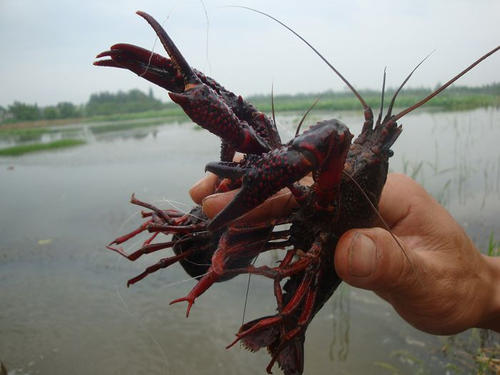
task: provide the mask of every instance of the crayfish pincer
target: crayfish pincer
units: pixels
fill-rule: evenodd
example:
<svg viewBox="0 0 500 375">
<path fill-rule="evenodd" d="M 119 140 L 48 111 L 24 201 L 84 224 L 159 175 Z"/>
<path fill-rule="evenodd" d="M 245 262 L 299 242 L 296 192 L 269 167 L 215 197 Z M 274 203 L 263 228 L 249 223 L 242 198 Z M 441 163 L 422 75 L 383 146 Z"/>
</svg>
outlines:
<svg viewBox="0 0 500 375">
<path fill-rule="evenodd" d="M 187 316 L 196 299 L 216 282 L 228 280 L 239 274 L 255 274 L 271 279 L 276 300 L 276 314 L 244 323 L 231 346 L 238 341 L 253 352 L 265 346 L 272 357 L 267 370 L 269 374 L 276 361 L 286 375 L 303 373 L 305 332 L 312 319 L 331 296 L 341 281 L 334 270 L 333 251 L 340 236 L 349 229 L 373 225 L 380 195 L 386 179 L 392 146 L 402 131 L 397 121 L 411 111 L 421 106 L 499 48 L 495 48 L 421 101 L 393 116 L 392 110 L 397 95 L 413 72 L 409 74 L 392 99 L 386 113 L 382 118 L 383 106 L 376 122 L 371 109 L 347 80 L 313 48 L 316 52 L 348 86 L 361 103 L 365 120 L 361 133 L 354 139 L 347 126 L 338 120 L 321 121 L 283 145 L 273 120 L 244 100 L 188 64 L 164 29 L 149 14 L 138 12 L 154 29 L 169 56 L 165 57 L 130 44 L 117 44 L 99 55 L 95 65 L 127 69 L 167 90 L 173 101 L 179 104 L 191 120 L 221 138 L 221 161 L 208 163 L 206 169 L 218 175 L 217 192 L 240 188 L 232 202 L 210 222 L 198 205 L 187 213 L 161 209 L 132 197 L 131 203 L 147 209 L 142 214 L 146 221 L 135 230 L 112 241 L 108 248 L 132 260 L 149 253 L 172 248 L 174 254 L 163 259 L 128 281 L 128 285 L 136 283 L 151 273 L 179 262 L 190 276 L 199 280 L 188 295 L 171 303 L 187 301 Z M 299 205 L 288 217 L 252 224 L 238 225 L 235 221 L 282 188 L 289 188 Z M 282 251 L 283 255 L 277 266 L 254 266 L 253 261 L 259 254 L 274 249 Z M 139 250 L 129 254 L 116 246 L 145 231 L 152 233 Z M 315 181 L 311 186 L 303 186 L 298 181 L 310 173 Z M 246 154 L 241 161 L 233 162 L 236 151 Z M 172 236 L 163 243 L 156 238 Z M 276 226 L 287 223 L 286 230 Z"/>
</svg>

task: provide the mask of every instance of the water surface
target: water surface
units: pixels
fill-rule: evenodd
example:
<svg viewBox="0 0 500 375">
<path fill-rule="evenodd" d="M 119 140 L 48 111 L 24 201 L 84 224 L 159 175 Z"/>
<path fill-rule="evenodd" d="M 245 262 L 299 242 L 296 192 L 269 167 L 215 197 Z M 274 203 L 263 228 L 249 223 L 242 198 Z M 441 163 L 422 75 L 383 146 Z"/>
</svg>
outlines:
<svg viewBox="0 0 500 375">
<path fill-rule="evenodd" d="M 247 374 L 264 373 L 269 357 L 264 351 L 252 354 L 238 347 L 225 351 L 242 321 L 248 277 L 243 276 L 215 286 L 197 300 L 187 320 L 183 304 L 168 306 L 171 300 L 185 295 L 194 285 L 177 265 L 157 273 L 128 289 L 124 283 L 162 256 L 152 254 L 132 263 L 103 247 L 115 237 L 141 224 L 137 209 L 127 202 L 134 191 L 138 198 L 161 206 L 187 210 L 192 206 L 186 189 L 203 175 L 204 164 L 218 159 L 219 142 L 216 137 L 188 123 L 132 127 L 127 129 L 75 127 L 69 136 L 85 138 L 88 144 L 71 149 L 0 159 L 0 358 L 12 374 Z M 403 118 L 404 130 L 394 147 L 391 169 L 412 175 L 446 206 L 481 248 L 485 248 L 491 233 L 500 234 L 500 151 L 497 144 L 500 137 L 500 109 L 479 109 L 465 112 L 418 112 Z M 306 343 L 306 373 L 327 374 L 361 373 L 386 374 L 393 368 L 407 373 L 422 370 L 441 375 L 449 361 L 439 351 L 446 339 L 419 332 L 408 325 L 387 304 L 371 293 L 352 288 L 343 288 L 318 314 L 309 328 Z M 275 305 L 270 280 L 252 277 L 245 320 L 272 313 Z M 363 120 L 358 112 L 315 113 L 308 122 L 334 117 L 343 120 L 356 135 Z M 301 115 L 278 116 L 284 141 L 292 136 Z M 41 137 L 42 142 L 68 136 L 68 132 L 55 131 Z M 141 245 L 138 239 L 125 248 L 130 251 Z M 272 261 L 273 254 L 261 261 Z M 17 141 L 7 141 L 2 147 Z"/>
</svg>

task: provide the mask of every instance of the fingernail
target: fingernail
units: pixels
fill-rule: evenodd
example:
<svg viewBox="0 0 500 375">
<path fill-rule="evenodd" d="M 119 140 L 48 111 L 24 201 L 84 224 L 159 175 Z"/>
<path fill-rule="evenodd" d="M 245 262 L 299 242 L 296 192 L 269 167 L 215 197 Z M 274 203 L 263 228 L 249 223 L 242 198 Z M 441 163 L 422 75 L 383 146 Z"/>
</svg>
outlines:
<svg viewBox="0 0 500 375">
<path fill-rule="evenodd" d="M 360 233 L 356 233 L 351 242 L 349 249 L 349 270 L 351 275 L 357 277 L 366 277 L 371 275 L 375 271 L 376 265 L 376 259 L 377 249 L 375 244 L 372 239 Z"/>
</svg>

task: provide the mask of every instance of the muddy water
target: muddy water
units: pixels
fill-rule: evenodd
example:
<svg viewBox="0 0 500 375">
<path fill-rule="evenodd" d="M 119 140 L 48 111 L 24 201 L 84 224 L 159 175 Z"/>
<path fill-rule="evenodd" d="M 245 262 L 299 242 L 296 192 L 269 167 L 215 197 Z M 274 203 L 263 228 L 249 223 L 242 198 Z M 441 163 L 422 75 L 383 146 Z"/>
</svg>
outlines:
<svg viewBox="0 0 500 375">
<path fill-rule="evenodd" d="M 240 277 L 214 287 L 197 301 L 188 320 L 183 305 L 168 306 L 169 301 L 186 294 L 194 284 L 178 267 L 156 273 L 127 290 L 125 281 L 159 258 L 151 255 L 132 263 L 105 249 L 104 245 L 119 234 L 132 229 L 141 222 L 136 209 L 127 203 L 132 191 L 140 198 L 162 206 L 188 209 L 191 205 L 186 189 L 202 175 L 204 163 L 217 159 L 219 145 L 215 137 L 188 124 L 165 124 L 124 130 L 75 128 L 70 137 L 85 137 L 87 145 L 71 149 L 0 159 L 0 359 L 12 374 L 262 374 L 269 358 L 265 352 L 252 354 L 238 347 L 224 350 L 242 322 L 247 278 Z M 404 131 L 395 146 L 391 169 L 412 175 L 446 206 L 483 249 L 492 231 L 500 237 L 500 150 L 497 145 L 500 134 L 500 110 L 482 109 L 473 111 L 437 113 L 421 112 L 404 118 Z M 449 360 L 438 352 L 446 339 L 421 333 L 404 323 L 387 304 L 370 293 L 351 288 L 343 288 L 321 311 L 310 326 L 306 342 L 306 374 L 385 373 L 389 371 L 443 373 Z M 245 320 L 272 313 L 274 304 L 270 281 L 252 277 Z M 341 118 L 346 124 L 361 124 L 359 113 L 315 114 L 309 122 L 332 117 Z M 293 133 L 299 116 L 278 117 L 285 140 Z M 42 140 L 66 137 L 67 133 L 52 132 Z M 141 243 L 137 240 L 126 249 L 133 250 Z M 359 126 L 352 126 L 353 133 L 359 132 Z"/>
</svg>

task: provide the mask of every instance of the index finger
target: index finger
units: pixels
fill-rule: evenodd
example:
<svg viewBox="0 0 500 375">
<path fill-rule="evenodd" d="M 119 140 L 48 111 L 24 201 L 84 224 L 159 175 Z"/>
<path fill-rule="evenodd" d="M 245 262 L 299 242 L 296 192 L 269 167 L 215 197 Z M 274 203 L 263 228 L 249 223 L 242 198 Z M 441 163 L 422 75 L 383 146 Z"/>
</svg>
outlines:
<svg viewBox="0 0 500 375">
<path fill-rule="evenodd" d="M 189 192 L 192 200 L 197 204 L 201 204 L 202 200 L 209 195 L 213 194 L 215 190 L 218 178 L 214 173 L 208 172 L 205 176 L 192 186 Z"/>
<path fill-rule="evenodd" d="M 297 206 L 297 204 L 291 192 L 286 188 L 284 188 L 241 217 L 234 221 L 234 223 L 239 223 L 260 222 L 283 217 L 289 214 L 293 208 Z M 235 190 L 224 193 L 214 194 L 207 197 L 202 201 L 202 208 L 205 214 L 210 218 L 214 217 L 232 201 L 239 190 Z"/>
</svg>

